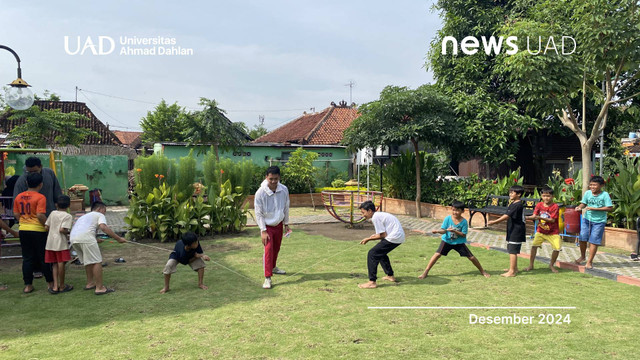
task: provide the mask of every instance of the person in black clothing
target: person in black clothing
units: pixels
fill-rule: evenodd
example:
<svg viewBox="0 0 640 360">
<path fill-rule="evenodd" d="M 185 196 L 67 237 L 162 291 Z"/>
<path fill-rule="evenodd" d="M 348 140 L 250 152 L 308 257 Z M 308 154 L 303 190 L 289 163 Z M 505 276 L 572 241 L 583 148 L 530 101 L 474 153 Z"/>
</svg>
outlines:
<svg viewBox="0 0 640 360">
<path fill-rule="evenodd" d="M 20 176 L 14 175 L 5 180 L 5 186 L 2 191 L 1 196 L 6 198 L 2 198 L 2 204 L 5 210 L 5 215 L 12 215 L 13 202 L 14 190 L 15 185 Z M 15 223 L 15 220 L 12 219 L 7 222 L 7 225 L 12 228 Z"/>
<path fill-rule="evenodd" d="M 507 247 L 510 259 L 510 265 L 508 271 L 502 274 L 503 277 L 515 277 L 518 271 L 517 264 L 517 259 L 522 245 L 525 241 L 526 235 L 524 208 L 521 198 L 524 192 L 524 187 L 515 185 L 509 189 L 509 197 L 511 201 L 506 214 L 495 220 L 488 222 L 489 226 L 507 220 L 507 231 L 506 235 Z"/>
<path fill-rule="evenodd" d="M 169 256 L 169 259 L 163 271 L 164 277 L 164 287 L 159 293 L 166 293 L 171 289 L 169 287 L 171 275 L 177 271 L 177 264 L 189 265 L 193 270 L 198 272 L 198 287 L 204 290 L 209 289 L 203 282 L 204 271 L 206 266 L 203 260 L 210 261 L 208 256 L 203 254 L 203 251 L 196 236 L 193 232 L 187 232 L 182 236 L 182 240 L 178 240 L 175 245 L 174 250 Z"/>
</svg>

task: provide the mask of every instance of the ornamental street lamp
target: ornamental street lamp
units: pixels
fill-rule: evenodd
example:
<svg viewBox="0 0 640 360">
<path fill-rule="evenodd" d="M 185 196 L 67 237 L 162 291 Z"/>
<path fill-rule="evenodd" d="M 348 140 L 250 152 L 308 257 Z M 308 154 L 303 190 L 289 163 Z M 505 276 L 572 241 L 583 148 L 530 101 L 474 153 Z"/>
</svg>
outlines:
<svg viewBox="0 0 640 360">
<path fill-rule="evenodd" d="M 18 78 L 9 84 L 8 85 L 10 86 L 5 93 L 5 101 L 10 107 L 16 110 L 25 110 L 31 107 L 34 101 L 34 96 L 31 90 L 29 89 L 30 85 L 22 79 L 20 63 L 20 59 L 16 52 L 7 46 L 0 45 L 0 49 L 4 49 L 12 53 L 16 59 L 18 64 L 17 72 Z"/>
</svg>

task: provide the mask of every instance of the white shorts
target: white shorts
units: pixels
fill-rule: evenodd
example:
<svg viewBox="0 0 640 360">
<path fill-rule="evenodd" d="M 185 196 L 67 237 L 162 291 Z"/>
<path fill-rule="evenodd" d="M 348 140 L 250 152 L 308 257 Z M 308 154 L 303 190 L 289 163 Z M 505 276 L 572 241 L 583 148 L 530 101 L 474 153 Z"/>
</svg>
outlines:
<svg viewBox="0 0 640 360">
<path fill-rule="evenodd" d="M 100 250 L 98 243 L 74 243 L 72 246 L 77 253 L 79 259 L 85 266 L 98 263 L 102 264 L 102 258 Z"/>
</svg>

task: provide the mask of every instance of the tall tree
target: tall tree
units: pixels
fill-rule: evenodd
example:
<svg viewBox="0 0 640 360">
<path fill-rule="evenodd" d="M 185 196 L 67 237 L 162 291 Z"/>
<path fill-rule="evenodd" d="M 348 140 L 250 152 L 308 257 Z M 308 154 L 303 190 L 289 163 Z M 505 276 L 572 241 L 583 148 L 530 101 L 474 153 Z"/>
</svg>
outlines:
<svg viewBox="0 0 640 360">
<path fill-rule="evenodd" d="M 519 7 L 516 0 L 486 0 L 474 1 L 471 9 L 469 2 L 457 0 L 439 0 L 435 8 L 440 11 L 443 21 L 443 25 L 432 42 L 428 55 L 427 67 L 433 71 L 437 86 L 450 97 L 457 119 L 464 128 L 465 153 L 461 157 L 481 156 L 486 163 L 494 165 L 515 160 L 515 155 L 518 150 L 518 139 L 525 136 L 527 129 L 535 129 L 541 126 L 542 119 L 533 117 L 525 111 L 527 105 L 513 94 L 504 75 L 496 71 L 496 57 L 505 55 L 488 54 L 480 49 L 475 55 L 454 54 L 450 43 L 444 55 L 442 45 L 445 37 L 451 36 L 460 41 L 469 35 L 478 38 L 482 36 L 491 37 L 504 23 L 504 18 Z"/>
<path fill-rule="evenodd" d="M 248 140 L 245 136 L 242 125 L 233 123 L 223 114 L 227 113 L 222 109 L 218 108 L 218 103 L 214 100 L 201 98 L 199 104 L 204 107 L 203 110 L 195 112 L 188 123 L 184 132 L 185 137 L 192 145 L 205 144 L 211 144 L 214 148 L 216 159 L 219 160 L 219 149 L 232 149 L 241 146 L 244 142 Z"/>
<path fill-rule="evenodd" d="M 411 142 L 415 153 L 416 179 L 417 186 L 416 195 L 416 217 L 421 217 L 420 201 L 421 189 L 421 171 L 419 159 L 420 155 L 419 150 L 421 142 L 434 146 L 449 149 L 455 149 L 461 137 L 461 129 L 456 121 L 447 98 L 434 87 L 430 85 L 424 85 L 414 90 L 404 87 L 387 86 L 381 93 L 379 100 L 364 104 L 359 109 L 361 116 L 352 122 L 351 126 L 345 131 L 343 142 L 352 149 L 371 148 Z"/>
<path fill-rule="evenodd" d="M 583 191 L 587 191 L 592 167 L 591 154 L 592 148 L 606 125 L 609 111 L 614 108 L 625 111 L 638 111 L 640 74 L 640 11 L 637 0 L 617 0 L 613 1 L 587 0 L 538 1 L 532 6 L 524 6 L 532 1 L 519 1 L 522 11 L 512 13 L 500 30 L 501 34 L 517 35 L 520 41 L 520 48 L 527 48 L 511 56 L 504 56 L 499 59 L 498 73 L 509 81 L 509 89 L 529 104 L 528 109 L 541 116 L 552 115 L 577 136 L 581 144 L 583 177 Z M 577 45 L 574 54 L 563 54 L 560 41 L 562 35 L 574 37 Z M 536 44 L 530 49 L 523 41 L 528 36 Z M 597 105 L 589 112 L 590 104 Z M 544 51 L 535 56 L 538 49 Z M 554 42 L 549 40 L 552 35 Z"/>
<path fill-rule="evenodd" d="M 143 130 L 142 139 L 143 143 L 168 142 L 181 142 L 185 141 L 184 130 L 190 115 L 184 108 L 175 103 L 168 105 L 164 99 L 152 111 L 148 111 L 146 116 L 141 119 L 140 125 Z"/>
<path fill-rule="evenodd" d="M 11 121 L 23 119 L 26 120 L 24 124 L 14 127 L 10 133 L 9 138 L 21 144 L 26 147 L 39 148 L 63 146 L 69 145 L 76 146 L 81 145 L 88 136 L 100 137 L 100 135 L 94 131 L 77 126 L 77 121 L 82 120 L 87 120 L 86 116 L 76 113 L 78 112 L 64 113 L 59 109 L 42 110 L 37 106 L 33 106 L 25 111 L 16 111 L 7 119 Z"/>
</svg>

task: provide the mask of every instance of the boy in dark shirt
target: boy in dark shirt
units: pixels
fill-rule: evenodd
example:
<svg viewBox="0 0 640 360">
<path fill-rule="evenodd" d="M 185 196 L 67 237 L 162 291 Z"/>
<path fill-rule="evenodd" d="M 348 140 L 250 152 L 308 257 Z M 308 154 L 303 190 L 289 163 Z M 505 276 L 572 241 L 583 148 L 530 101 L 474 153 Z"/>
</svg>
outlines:
<svg viewBox="0 0 640 360">
<path fill-rule="evenodd" d="M 507 227 L 507 234 L 506 238 L 507 242 L 507 248 L 510 258 L 510 266 L 507 272 L 500 275 L 504 277 L 515 277 L 518 271 L 517 264 L 517 257 L 520 252 L 522 244 L 525 242 L 526 233 L 524 210 L 523 202 L 520 199 L 524 192 L 524 187 L 515 185 L 509 189 L 509 197 L 511 202 L 507 210 L 506 214 L 495 220 L 488 222 L 488 225 L 492 225 L 503 221 L 508 220 Z"/>
<path fill-rule="evenodd" d="M 203 254 L 203 251 L 195 234 L 191 232 L 187 232 L 182 236 L 182 240 L 178 240 L 175 245 L 174 251 L 170 254 L 169 259 L 163 271 L 164 277 L 164 287 L 159 293 L 167 293 L 170 289 L 169 287 L 171 275 L 177 271 L 177 264 L 189 265 L 193 270 L 198 272 L 198 287 L 204 290 L 209 288 L 203 284 L 203 279 L 205 267 L 206 266 L 203 260 L 210 261 L 208 256 Z"/>
</svg>

